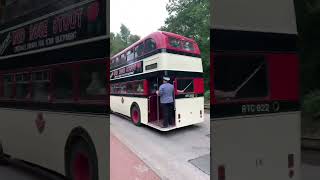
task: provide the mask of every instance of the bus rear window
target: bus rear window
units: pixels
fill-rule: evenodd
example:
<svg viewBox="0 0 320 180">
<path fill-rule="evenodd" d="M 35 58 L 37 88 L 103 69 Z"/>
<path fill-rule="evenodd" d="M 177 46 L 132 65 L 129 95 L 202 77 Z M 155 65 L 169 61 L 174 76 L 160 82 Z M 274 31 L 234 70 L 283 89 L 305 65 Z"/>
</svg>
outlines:
<svg viewBox="0 0 320 180">
<path fill-rule="evenodd" d="M 177 79 L 177 89 L 179 93 L 193 93 L 194 91 L 194 83 L 193 79 Z"/>
<path fill-rule="evenodd" d="M 182 49 L 188 51 L 194 51 L 195 47 L 194 49 L 194 44 L 192 42 L 178 39 L 173 37 L 169 37 L 169 43 L 171 47 L 176 48 Z"/>
<path fill-rule="evenodd" d="M 192 42 L 187 41 L 183 41 L 183 49 L 189 51 L 194 51 L 194 46 Z"/>
<path fill-rule="evenodd" d="M 214 95 L 217 101 L 235 101 L 245 99 L 259 99 L 264 98 L 268 96 L 268 89 L 267 66 L 264 57 L 254 56 L 227 56 L 219 55 L 215 57 L 214 66 Z"/>
<path fill-rule="evenodd" d="M 181 48 L 181 41 L 179 39 L 171 37 L 169 37 L 169 42 L 170 46 L 174 47 L 175 48 Z"/>
</svg>

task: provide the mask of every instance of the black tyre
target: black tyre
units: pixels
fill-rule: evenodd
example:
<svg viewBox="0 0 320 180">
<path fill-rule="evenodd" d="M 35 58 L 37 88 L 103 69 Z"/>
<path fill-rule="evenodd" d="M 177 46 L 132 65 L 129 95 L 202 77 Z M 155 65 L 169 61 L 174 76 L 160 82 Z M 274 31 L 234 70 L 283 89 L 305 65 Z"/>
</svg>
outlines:
<svg viewBox="0 0 320 180">
<path fill-rule="evenodd" d="M 98 165 L 96 153 L 94 152 L 93 148 L 83 141 L 77 141 L 76 143 L 72 145 L 70 152 L 68 156 L 67 165 L 67 177 L 71 180 L 98 180 Z"/>
<path fill-rule="evenodd" d="M 131 111 L 131 119 L 134 125 L 135 124 L 136 126 L 140 126 L 141 124 L 141 112 L 139 106 L 135 104 L 135 105 L 132 106 Z"/>
</svg>

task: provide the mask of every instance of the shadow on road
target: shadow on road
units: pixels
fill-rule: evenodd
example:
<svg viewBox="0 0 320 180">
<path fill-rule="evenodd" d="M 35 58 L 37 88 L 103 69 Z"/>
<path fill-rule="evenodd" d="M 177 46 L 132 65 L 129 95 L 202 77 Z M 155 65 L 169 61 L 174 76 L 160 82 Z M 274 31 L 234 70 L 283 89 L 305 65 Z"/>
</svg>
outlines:
<svg viewBox="0 0 320 180">
<path fill-rule="evenodd" d="M 66 180 L 62 176 L 39 167 L 26 162 L 24 162 L 17 160 L 10 160 L 9 164 L 4 166 L 5 165 L 1 166 L 2 171 L 6 171 L 6 175 L 2 175 L 5 176 L 10 176 L 8 177 L 4 177 L 8 180 L 11 178 L 14 178 L 11 180 L 25 180 L 23 179 L 29 180 Z M 15 174 L 16 178 L 12 177 L 12 174 Z"/>
<path fill-rule="evenodd" d="M 161 131 L 153 128 L 149 126 L 144 125 L 144 126 L 141 127 L 148 129 L 148 131 L 152 131 L 153 133 L 157 133 L 158 135 L 165 136 L 173 136 L 177 134 L 181 134 L 186 133 L 192 131 L 196 131 L 201 129 L 202 128 L 198 125 L 194 125 L 188 126 L 181 128 L 175 129 L 171 131 Z"/>
</svg>

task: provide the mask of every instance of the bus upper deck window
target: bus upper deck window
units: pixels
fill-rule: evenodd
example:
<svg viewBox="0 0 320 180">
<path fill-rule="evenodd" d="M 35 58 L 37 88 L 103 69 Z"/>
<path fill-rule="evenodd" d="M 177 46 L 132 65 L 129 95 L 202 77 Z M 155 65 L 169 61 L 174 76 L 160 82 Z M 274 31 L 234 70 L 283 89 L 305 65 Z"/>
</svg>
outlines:
<svg viewBox="0 0 320 180">
<path fill-rule="evenodd" d="M 139 57 L 143 55 L 144 44 L 142 43 L 140 44 L 136 47 L 135 48 L 135 58 Z"/>
<path fill-rule="evenodd" d="M 132 61 L 134 59 L 134 55 L 133 50 L 129 50 L 128 52 L 127 50 L 127 61 Z"/>
<path fill-rule="evenodd" d="M 121 55 L 120 58 L 120 64 L 123 64 L 126 60 L 126 54 L 125 53 Z"/>
<path fill-rule="evenodd" d="M 145 42 L 145 53 L 151 52 L 152 51 L 156 49 L 156 42 L 152 39 L 147 39 Z"/>
<path fill-rule="evenodd" d="M 181 48 L 181 41 L 179 39 L 171 37 L 169 37 L 169 42 L 170 46 L 174 47 L 175 48 Z"/>
<path fill-rule="evenodd" d="M 194 51 L 194 47 L 193 43 L 188 41 L 184 41 L 183 44 L 183 49 L 189 51 Z"/>
</svg>

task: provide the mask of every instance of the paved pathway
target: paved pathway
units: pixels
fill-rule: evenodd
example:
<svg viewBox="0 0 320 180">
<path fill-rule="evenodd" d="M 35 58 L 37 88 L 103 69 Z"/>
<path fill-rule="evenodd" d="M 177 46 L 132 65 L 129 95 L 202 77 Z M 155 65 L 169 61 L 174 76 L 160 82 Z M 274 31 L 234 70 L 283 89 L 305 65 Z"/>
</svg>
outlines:
<svg viewBox="0 0 320 180">
<path fill-rule="evenodd" d="M 140 159 L 139 159 L 137 155 L 130 150 L 121 142 L 117 139 L 114 135 L 110 134 L 110 163 L 111 167 L 110 171 L 111 175 L 110 179 L 115 180 L 160 180 L 160 179 L 156 173 L 152 170 Z"/>
</svg>

